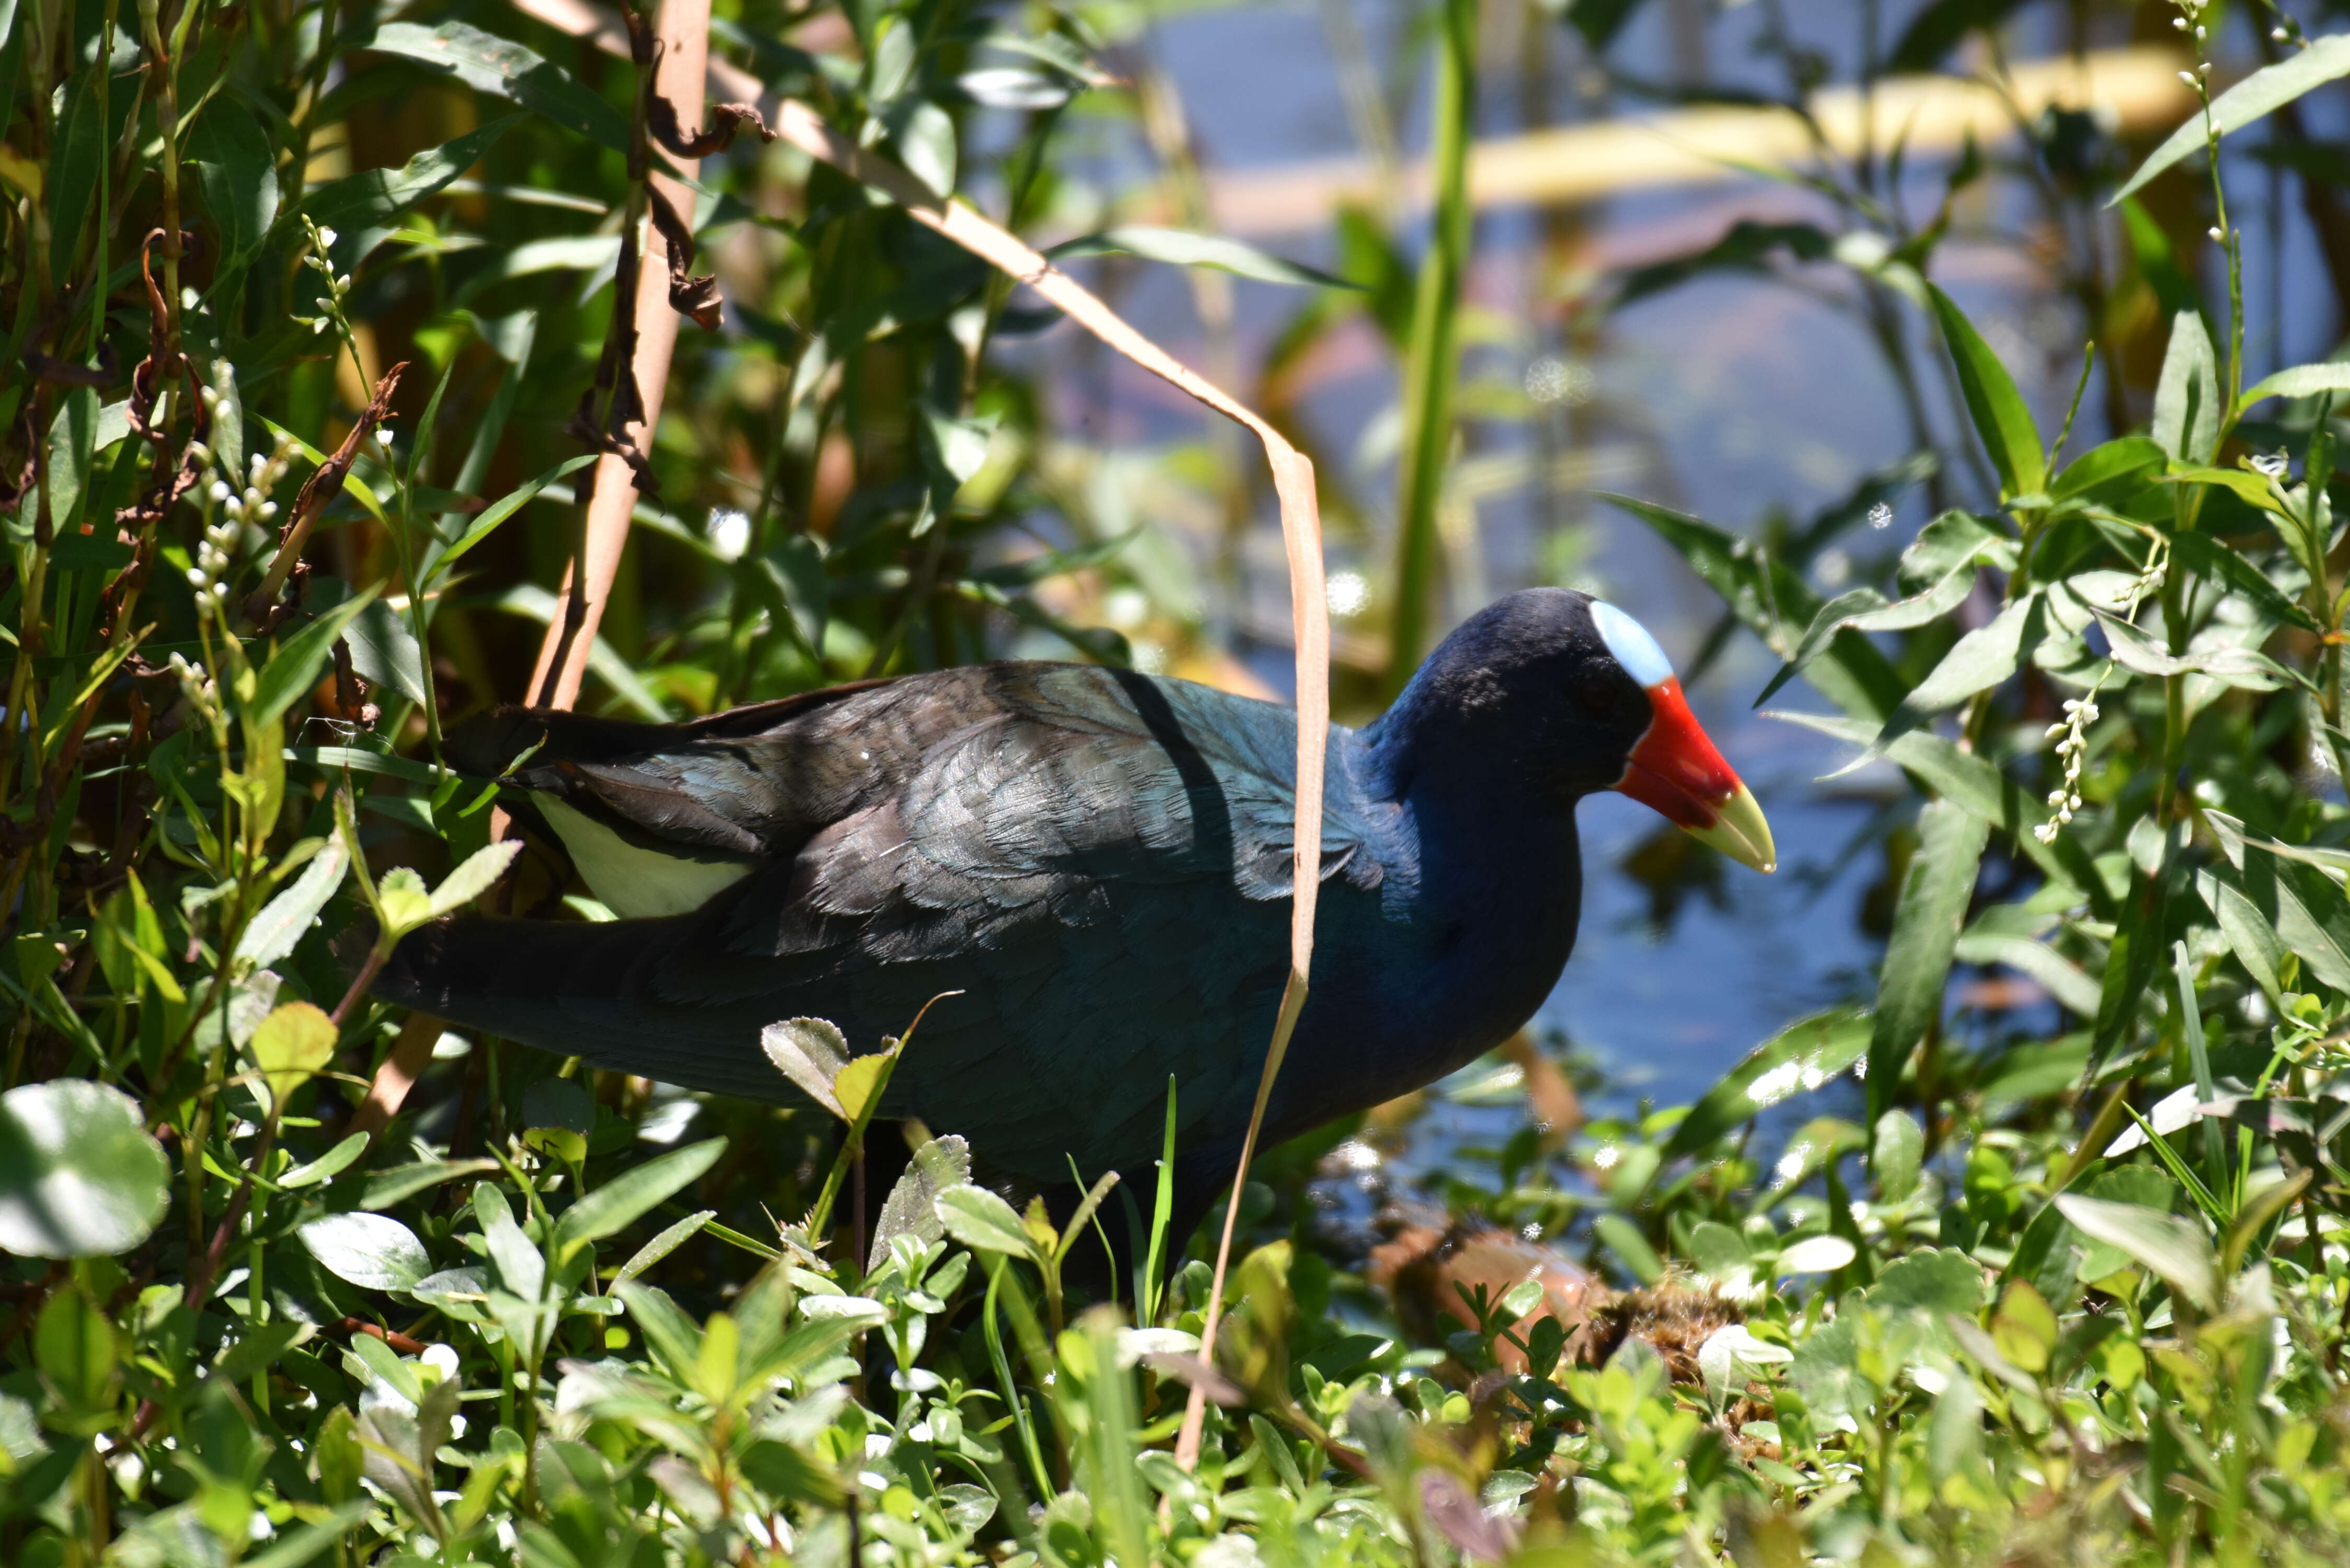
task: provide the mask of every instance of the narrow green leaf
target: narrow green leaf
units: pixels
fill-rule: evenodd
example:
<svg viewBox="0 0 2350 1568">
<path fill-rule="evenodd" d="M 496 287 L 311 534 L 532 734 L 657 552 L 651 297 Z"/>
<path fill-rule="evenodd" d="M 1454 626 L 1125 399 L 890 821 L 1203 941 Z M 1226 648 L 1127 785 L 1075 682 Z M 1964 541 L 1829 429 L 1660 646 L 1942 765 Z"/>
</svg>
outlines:
<svg viewBox="0 0 2350 1568">
<path fill-rule="evenodd" d="M 331 835 L 321 843 L 293 884 L 276 896 L 246 927 L 237 946 L 235 958 L 256 968 L 266 968 L 289 955 L 345 879 L 348 867 L 348 853 L 338 836 Z"/>
<path fill-rule="evenodd" d="M 2255 121 L 2323 84 L 2350 74 L 2350 34 L 2313 39 L 2308 47 L 2245 78 L 2210 102 L 2209 127 L 2199 109 L 2156 150 L 2108 202 L 2109 207 L 2134 194 L 2151 180 L 2216 137 L 2222 137 Z"/>
<path fill-rule="evenodd" d="M 560 69 L 523 45 L 453 20 L 430 27 L 404 22 L 387 23 L 343 47 L 395 55 L 436 72 L 455 78 L 478 91 L 502 98 L 624 156 L 629 148 L 629 128 L 623 114 Z"/>
<path fill-rule="evenodd" d="M 2183 309 L 2174 317 L 2172 330 L 2159 378 L 2151 429 L 2152 440 L 2177 462 L 2207 466 L 2214 457 L 2221 415 L 2216 352 L 2199 312 Z"/>
<path fill-rule="evenodd" d="M 2242 394 L 2239 409 L 2272 396 L 2300 398 L 2328 392 L 2350 391 L 2350 360 L 2338 360 L 2298 366 L 2273 373 Z"/>
<path fill-rule="evenodd" d="M 1063 242 L 1045 253 L 1055 261 L 1106 254 L 1127 254 L 1171 265 L 1205 267 L 1259 281 L 1283 285 L 1355 289 L 1360 286 L 1320 270 L 1273 255 L 1232 238 L 1161 227 L 1128 224 Z"/>
<path fill-rule="evenodd" d="M 426 575 L 428 585 L 436 581 L 452 568 L 456 561 L 481 543 L 500 525 L 539 494 L 547 486 L 597 462 L 597 454 L 589 453 L 568 458 L 489 505 L 468 524 L 464 533 L 438 556 Z"/>
<path fill-rule="evenodd" d="M 218 230 L 222 263 L 232 266 L 247 259 L 260 245 L 276 220 L 280 193 L 270 140 L 251 111 L 231 93 L 215 93 L 188 133 L 187 156 L 194 165 L 206 208 Z"/>
<path fill-rule="evenodd" d="M 1700 1098 L 1675 1129 L 1661 1153 L 1665 1161 L 1693 1153 L 1795 1093 L 1816 1088 L 1859 1060 L 1868 1044 L 1870 1025 L 1867 1014 L 1854 1009 L 1833 1009 L 1796 1022 L 1753 1051 Z"/>
<path fill-rule="evenodd" d="M 1929 802 L 1919 815 L 1920 842 L 1905 877 L 1883 965 L 1868 1053 L 1867 1088 L 1871 1116 L 1882 1117 L 1889 1109 L 1909 1052 L 1939 1019 L 1954 948 L 1974 889 L 1988 834 L 1988 823 L 1951 801 Z"/>
<path fill-rule="evenodd" d="M 308 193 L 300 209 L 320 226 L 360 232 L 388 228 L 406 213 L 466 172 L 522 116 L 515 115 L 497 119 L 414 157 L 398 170 L 376 169 L 328 182 Z"/>
<path fill-rule="evenodd" d="M 1930 300 L 1958 373 L 1962 395 L 1976 431 L 2001 479 L 2004 495 L 2012 496 L 2040 491 L 2045 483 L 2045 457 L 2028 407 L 2006 369 L 1965 316 L 1939 286 L 1928 284 Z"/>
<path fill-rule="evenodd" d="M 715 1210 L 703 1210 L 689 1215 L 668 1227 L 649 1241 L 622 1265 L 615 1278 L 614 1288 L 634 1280 L 705 1227 L 715 1216 Z"/>
<path fill-rule="evenodd" d="M 600 1239 L 618 1232 L 705 1174 L 725 1150 L 726 1139 L 713 1138 L 668 1153 L 624 1172 L 583 1196 L 556 1220 L 556 1244 L 567 1252 L 575 1243 Z"/>
<path fill-rule="evenodd" d="M 331 655 L 333 645 L 359 611 L 375 597 L 377 590 L 372 587 L 313 620 L 282 642 L 257 679 L 248 714 L 254 722 L 265 724 L 277 720 L 315 684 Z"/>
<path fill-rule="evenodd" d="M 46 191 L 51 231 L 50 267 L 54 287 L 66 287 L 97 195 L 100 162 L 104 154 L 105 132 L 94 81 L 95 67 L 74 75 L 63 88 L 64 110 L 62 121 L 54 129 Z"/>
<path fill-rule="evenodd" d="M 1750 543 L 1700 519 L 1652 503 L 1601 491 L 1596 497 L 1622 509 L 1646 524 L 1722 597 L 1731 612 L 1783 659 L 1794 651 L 1799 637 L 1796 628 L 1808 625 L 1818 610 L 1821 599 L 1799 574 Z M 1848 714 L 1880 720 L 1892 711 L 1901 697 L 1901 682 L 1882 651 L 1863 636 L 1847 632 L 1832 637 L 1828 649 L 1804 671 L 1808 682 Z"/>
</svg>

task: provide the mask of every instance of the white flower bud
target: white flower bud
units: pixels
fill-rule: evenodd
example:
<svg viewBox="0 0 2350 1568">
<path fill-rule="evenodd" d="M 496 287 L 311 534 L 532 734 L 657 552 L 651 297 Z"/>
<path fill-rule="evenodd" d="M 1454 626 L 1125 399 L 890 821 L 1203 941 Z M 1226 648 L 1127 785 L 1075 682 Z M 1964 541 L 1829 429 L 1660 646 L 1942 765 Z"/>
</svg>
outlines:
<svg viewBox="0 0 2350 1568">
<path fill-rule="evenodd" d="M 234 493 L 225 482 L 215 479 L 207 489 L 207 495 L 216 504 L 226 501 Z"/>
<path fill-rule="evenodd" d="M 257 510 L 256 514 L 261 521 L 266 521 L 277 514 L 279 508 L 275 502 L 264 502 Z"/>
<path fill-rule="evenodd" d="M 208 579 L 206 574 L 200 568 L 191 568 L 186 575 L 191 587 L 200 590 L 204 587 Z"/>
<path fill-rule="evenodd" d="M 2216 243 L 2225 244 L 2228 236 L 2225 230 L 2221 226 L 2214 225 L 2209 229 L 2208 234 L 2210 239 Z"/>
<path fill-rule="evenodd" d="M 330 227 L 322 227 L 317 230 L 317 235 L 319 244 L 329 248 L 336 244 L 338 236 L 336 230 Z"/>
</svg>

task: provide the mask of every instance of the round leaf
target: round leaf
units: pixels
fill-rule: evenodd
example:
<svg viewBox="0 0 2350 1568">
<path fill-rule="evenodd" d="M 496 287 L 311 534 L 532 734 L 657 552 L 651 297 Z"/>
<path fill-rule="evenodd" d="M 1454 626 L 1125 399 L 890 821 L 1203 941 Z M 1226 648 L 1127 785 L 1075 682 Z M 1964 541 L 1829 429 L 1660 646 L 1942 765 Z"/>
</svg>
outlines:
<svg viewBox="0 0 2350 1568">
<path fill-rule="evenodd" d="M 141 1243 L 160 1221 L 167 1206 L 170 1167 L 161 1147 L 145 1129 L 135 1102 L 116 1088 L 87 1081 L 65 1080 L 19 1086 L 0 1096 L 0 1251 L 48 1259 L 118 1254 Z"/>
</svg>

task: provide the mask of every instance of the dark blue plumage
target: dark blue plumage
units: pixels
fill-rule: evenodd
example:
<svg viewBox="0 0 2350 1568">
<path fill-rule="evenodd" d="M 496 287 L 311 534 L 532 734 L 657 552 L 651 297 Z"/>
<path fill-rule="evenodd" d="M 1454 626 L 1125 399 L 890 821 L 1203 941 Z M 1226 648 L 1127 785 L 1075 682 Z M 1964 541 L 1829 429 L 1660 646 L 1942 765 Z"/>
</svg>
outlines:
<svg viewBox="0 0 2350 1568">
<path fill-rule="evenodd" d="M 1169 1075 L 1176 1078 L 1186 1169 L 1210 1184 L 1228 1175 L 1244 1129 L 1284 975 L 1293 846 L 1295 711 L 1180 681 L 1086 666 L 1011 662 L 843 688 L 669 727 L 505 710 L 463 736 L 474 765 L 498 772 L 536 743 L 512 777 L 546 805 L 600 896 L 619 907 L 669 908 L 630 865 L 693 861 L 690 912 L 601 924 L 464 919 L 433 927 L 403 942 L 377 991 L 459 1023 L 687 1086 L 779 1101 L 792 1093 L 761 1051 L 761 1027 L 793 1015 L 831 1018 L 861 1051 L 900 1031 L 941 992 L 895 1075 L 885 1111 L 968 1136 L 984 1165 L 1038 1183 L 1146 1165 L 1158 1150 Z M 1574 803 L 1617 782 L 1661 710 L 1616 659 L 1582 595 L 1539 589 L 1503 600 L 1454 632 L 1386 716 L 1363 731 L 1331 730 L 1315 983 L 1268 1113 L 1272 1139 L 1421 1085 L 1490 1048 L 1524 1023 L 1554 985 L 1573 944 L 1581 888 Z"/>
</svg>

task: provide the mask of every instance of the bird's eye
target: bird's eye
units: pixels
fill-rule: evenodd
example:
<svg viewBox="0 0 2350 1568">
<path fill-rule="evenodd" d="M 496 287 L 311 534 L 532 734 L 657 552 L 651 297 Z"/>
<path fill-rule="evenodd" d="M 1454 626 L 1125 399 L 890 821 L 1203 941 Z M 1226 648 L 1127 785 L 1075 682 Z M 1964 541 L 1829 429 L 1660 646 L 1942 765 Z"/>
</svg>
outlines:
<svg viewBox="0 0 2350 1568">
<path fill-rule="evenodd" d="M 1594 716 L 1605 716 L 1617 707 L 1617 694 L 1615 682 L 1603 674 L 1593 672 L 1581 677 L 1574 683 L 1572 698 L 1583 711 Z"/>
</svg>

